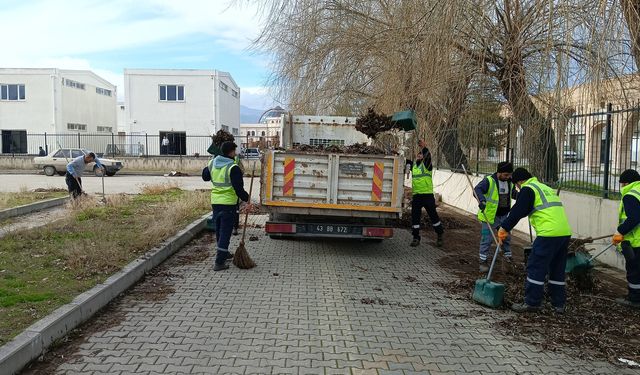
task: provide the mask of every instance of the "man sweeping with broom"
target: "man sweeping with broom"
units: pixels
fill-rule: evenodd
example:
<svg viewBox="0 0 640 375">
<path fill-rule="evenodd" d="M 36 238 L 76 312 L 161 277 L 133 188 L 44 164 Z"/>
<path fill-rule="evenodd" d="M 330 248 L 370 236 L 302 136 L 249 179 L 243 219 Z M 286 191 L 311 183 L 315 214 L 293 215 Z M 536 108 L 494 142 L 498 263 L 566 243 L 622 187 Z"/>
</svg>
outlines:
<svg viewBox="0 0 640 375">
<path fill-rule="evenodd" d="M 216 254 L 214 267 L 214 271 L 220 271 L 230 268 L 227 261 L 234 256 L 229 252 L 229 246 L 231 237 L 236 219 L 236 212 L 238 199 L 248 203 L 250 198 L 249 194 L 244 190 L 243 174 L 240 168 L 235 162 L 237 145 L 232 142 L 223 142 L 220 148 L 221 154 L 210 161 L 208 167 L 210 172 L 212 185 L 211 200 L 216 237 Z"/>
<path fill-rule="evenodd" d="M 526 268 L 527 272 L 524 303 L 514 303 L 511 308 L 517 312 L 536 312 L 541 310 L 544 294 L 545 279 L 548 273 L 549 292 L 555 313 L 564 313 L 566 300 L 565 287 L 565 273 L 568 245 L 572 234 L 564 208 L 556 192 L 551 188 L 541 183 L 524 168 L 517 168 L 512 175 L 512 180 L 520 190 L 515 204 L 502 224 L 498 232 L 498 237 L 500 244 L 507 239 L 510 231 L 522 218 L 529 216 L 532 225 L 536 232 L 537 236 L 532 246 L 532 251 L 528 259 Z"/>
</svg>

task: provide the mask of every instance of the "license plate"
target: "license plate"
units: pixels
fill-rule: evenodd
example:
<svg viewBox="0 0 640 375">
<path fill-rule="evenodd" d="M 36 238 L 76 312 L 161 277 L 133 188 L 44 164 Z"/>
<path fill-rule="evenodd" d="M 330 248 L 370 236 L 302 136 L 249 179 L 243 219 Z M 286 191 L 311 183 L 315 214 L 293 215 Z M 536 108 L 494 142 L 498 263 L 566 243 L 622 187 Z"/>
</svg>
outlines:
<svg viewBox="0 0 640 375">
<path fill-rule="evenodd" d="M 307 224 L 304 232 L 311 233 L 320 234 L 343 235 L 362 234 L 362 227 L 354 226 L 343 225 L 325 224 Z"/>
</svg>

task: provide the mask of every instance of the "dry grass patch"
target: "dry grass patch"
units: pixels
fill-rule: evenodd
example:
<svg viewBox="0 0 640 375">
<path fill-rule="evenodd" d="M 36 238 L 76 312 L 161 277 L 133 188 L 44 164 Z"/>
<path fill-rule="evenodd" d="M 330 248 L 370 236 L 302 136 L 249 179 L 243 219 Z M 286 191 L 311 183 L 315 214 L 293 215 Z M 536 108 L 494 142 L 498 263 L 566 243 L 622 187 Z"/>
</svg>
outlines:
<svg viewBox="0 0 640 375">
<path fill-rule="evenodd" d="M 19 206 L 33 203 L 44 200 L 67 196 L 69 194 L 64 191 L 23 191 L 23 189 L 19 192 L 0 192 L 0 210 Z"/>
<path fill-rule="evenodd" d="M 67 218 L 31 231 L 21 231 L 9 234 L 0 241 L 0 344 L 5 343 L 29 325 L 61 305 L 70 301 L 78 294 L 103 281 L 126 264 L 176 233 L 186 225 L 210 210 L 207 192 L 187 192 L 170 185 L 166 187 L 151 186 L 141 195 L 116 195 L 108 197 L 104 204 L 99 196 L 88 196 L 67 205 Z"/>
</svg>

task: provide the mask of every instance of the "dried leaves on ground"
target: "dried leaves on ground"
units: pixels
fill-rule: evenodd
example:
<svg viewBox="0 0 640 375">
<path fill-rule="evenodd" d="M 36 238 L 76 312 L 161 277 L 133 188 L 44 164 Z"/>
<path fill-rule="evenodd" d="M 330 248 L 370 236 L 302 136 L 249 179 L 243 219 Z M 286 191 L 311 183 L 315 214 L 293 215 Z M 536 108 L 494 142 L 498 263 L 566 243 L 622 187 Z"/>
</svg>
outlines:
<svg viewBox="0 0 640 375">
<path fill-rule="evenodd" d="M 387 154 L 386 151 L 374 146 L 368 145 L 365 143 L 357 143 L 348 146 L 332 145 L 325 146 L 321 145 L 314 146 L 303 144 L 294 146 L 294 150 L 307 152 L 314 153 L 328 153 L 351 154 L 361 155 L 380 154 L 382 155 Z"/>
<path fill-rule="evenodd" d="M 626 293 L 626 283 L 620 274 L 608 269 L 594 270 L 592 274 L 579 278 L 569 275 L 567 279 L 567 312 L 563 315 L 557 315 L 547 307 L 543 312 L 534 314 L 508 314 L 494 325 L 503 334 L 537 345 L 546 350 L 562 350 L 583 359 L 604 359 L 620 365 L 619 357 L 640 362 L 640 312 L 614 303 L 614 299 Z M 467 224 L 466 230 L 447 230 L 443 249 L 446 255 L 437 260 L 439 264 L 457 276 L 458 280 L 437 284 L 447 290 L 453 298 L 472 301 L 471 296 L 475 280 L 484 276 L 478 272 L 478 249 L 480 234 L 480 224 L 472 218 L 459 214 L 450 209 L 441 210 L 441 217 L 454 216 L 459 221 Z M 504 310 L 513 302 L 522 302 L 526 272 L 523 262 L 522 246 L 529 244 L 515 239 L 513 245 L 514 261 L 512 265 L 499 258 L 493 277 L 495 281 L 505 284 L 506 289 Z M 583 251 L 581 241 L 573 241 L 577 245 L 574 250 Z M 428 227 L 426 236 L 434 236 Z"/>
</svg>

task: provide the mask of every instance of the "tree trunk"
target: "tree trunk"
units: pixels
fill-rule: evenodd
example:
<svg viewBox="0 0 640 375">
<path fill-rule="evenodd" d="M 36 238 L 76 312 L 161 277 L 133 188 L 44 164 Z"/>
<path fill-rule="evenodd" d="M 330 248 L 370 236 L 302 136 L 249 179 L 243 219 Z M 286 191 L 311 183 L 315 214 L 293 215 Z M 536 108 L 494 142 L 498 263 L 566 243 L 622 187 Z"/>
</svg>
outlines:
<svg viewBox="0 0 640 375">
<path fill-rule="evenodd" d="M 623 13 L 629 32 L 631 41 L 631 52 L 636 64 L 636 70 L 640 70 L 638 66 L 640 63 L 640 0 L 620 0 Z"/>
<path fill-rule="evenodd" d="M 460 169 L 462 163 L 469 169 L 468 160 L 461 143 L 459 139 L 458 128 L 460 118 L 463 112 L 471 77 L 467 77 L 464 79 L 450 84 L 450 96 L 448 101 L 446 110 L 447 116 L 441 123 L 438 130 L 438 142 L 446 162 L 453 170 Z"/>
</svg>

